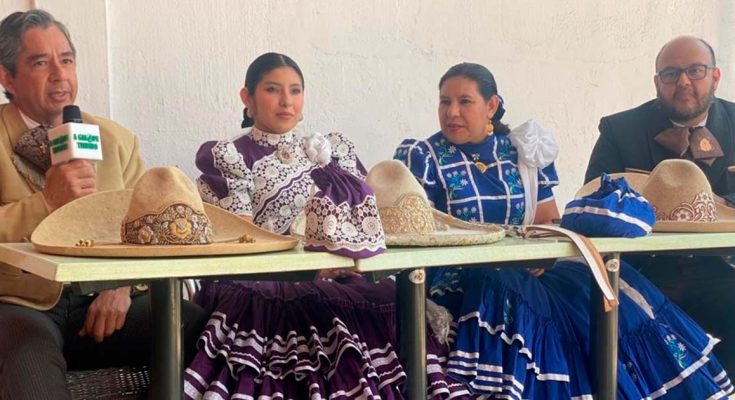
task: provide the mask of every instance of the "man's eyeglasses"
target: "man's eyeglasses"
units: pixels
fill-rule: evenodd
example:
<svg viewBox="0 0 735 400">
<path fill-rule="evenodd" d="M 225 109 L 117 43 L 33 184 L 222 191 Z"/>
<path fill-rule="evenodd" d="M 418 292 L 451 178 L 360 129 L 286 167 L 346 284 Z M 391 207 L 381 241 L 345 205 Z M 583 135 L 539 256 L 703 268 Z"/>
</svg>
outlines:
<svg viewBox="0 0 735 400">
<path fill-rule="evenodd" d="M 707 71 L 716 67 L 709 65 L 695 64 L 684 68 L 667 68 L 660 71 L 657 74 L 662 83 L 668 84 L 677 83 L 682 73 L 685 73 L 690 80 L 700 80 L 706 77 Z"/>
</svg>

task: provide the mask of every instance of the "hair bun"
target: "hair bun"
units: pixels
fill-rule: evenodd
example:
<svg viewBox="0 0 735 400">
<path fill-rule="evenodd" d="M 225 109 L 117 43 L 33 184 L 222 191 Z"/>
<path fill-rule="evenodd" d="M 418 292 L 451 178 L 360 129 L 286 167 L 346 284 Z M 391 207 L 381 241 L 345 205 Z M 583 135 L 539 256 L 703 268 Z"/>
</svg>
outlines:
<svg viewBox="0 0 735 400">
<path fill-rule="evenodd" d="M 496 112 L 492 118 L 493 121 L 500 121 L 504 115 L 506 111 L 504 107 L 504 99 L 499 95 L 495 95 L 498 97 L 499 103 L 498 107 L 496 111 Z"/>
<path fill-rule="evenodd" d="M 247 107 L 243 109 L 243 119 L 241 123 L 241 128 L 245 128 L 252 127 L 254 124 L 254 120 L 248 115 L 248 111 Z"/>
</svg>

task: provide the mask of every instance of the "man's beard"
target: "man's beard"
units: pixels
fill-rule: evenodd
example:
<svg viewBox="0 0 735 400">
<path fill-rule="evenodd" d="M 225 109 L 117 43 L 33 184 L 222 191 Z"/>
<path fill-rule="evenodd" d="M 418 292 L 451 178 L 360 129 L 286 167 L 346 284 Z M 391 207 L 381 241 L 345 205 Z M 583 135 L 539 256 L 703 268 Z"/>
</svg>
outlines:
<svg viewBox="0 0 735 400">
<path fill-rule="evenodd" d="M 684 122 L 689 121 L 701 115 L 707 111 L 712 103 L 713 102 L 715 89 L 713 84 L 704 98 L 697 97 L 697 104 L 690 112 L 682 112 L 678 110 L 671 104 L 662 99 L 659 91 L 657 89 L 657 105 L 670 120 L 678 122 Z"/>
</svg>

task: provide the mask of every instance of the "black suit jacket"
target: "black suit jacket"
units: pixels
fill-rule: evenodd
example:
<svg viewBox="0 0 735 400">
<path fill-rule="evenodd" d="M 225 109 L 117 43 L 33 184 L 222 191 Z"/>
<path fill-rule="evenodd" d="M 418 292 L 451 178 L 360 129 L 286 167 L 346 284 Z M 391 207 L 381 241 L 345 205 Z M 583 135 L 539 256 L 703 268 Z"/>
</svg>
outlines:
<svg viewBox="0 0 735 400">
<path fill-rule="evenodd" d="M 660 162 L 666 159 L 680 158 L 653 140 L 658 133 L 672 126 L 671 122 L 662 112 L 654 99 L 633 109 L 602 118 L 599 125 L 600 134 L 591 155 L 585 176 L 586 183 L 600 176 L 603 172 L 607 173 L 624 172 L 627 167 L 650 171 Z M 716 194 L 726 197 L 732 202 L 735 198 L 735 174 L 727 172 L 727 167 L 735 164 L 735 103 L 715 98 L 710 108 L 706 125 L 720 143 L 724 156 L 719 158 L 710 166 L 703 163 L 696 163 L 706 175 Z"/>
</svg>

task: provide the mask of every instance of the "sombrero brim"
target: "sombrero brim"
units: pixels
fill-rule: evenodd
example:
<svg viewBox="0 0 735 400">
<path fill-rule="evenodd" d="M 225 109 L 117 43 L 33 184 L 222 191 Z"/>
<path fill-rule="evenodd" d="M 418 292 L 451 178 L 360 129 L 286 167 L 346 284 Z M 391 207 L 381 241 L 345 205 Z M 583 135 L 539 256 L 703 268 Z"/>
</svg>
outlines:
<svg viewBox="0 0 735 400">
<path fill-rule="evenodd" d="M 735 209 L 716 202 L 715 206 L 717 211 L 718 221 L 714 222 L 672 221 L 663 221 L 657 220 L 653 227 L 653 232 L 674 233 L 712 233 L 735 232 Z M 648 175 L 640 173 L 627 172 L 625 173 L 614 173 L 608 175 L 613 179 L 624 177 L 631 188 L 640 193 L 642 192 L 647 182 Z M 588 195 L 598 190 L 600 185 L 600 178 L 596 178 L 583 186 L 574 196 L 578 199 Z"/>
<path fill-rule="evenodd" d="M 498 242 L 505 237 L 505 231 L 500 225 L 488 224 L 471 223 L 453 217 L 437 210 L 432 210 L 435 221 L 438 227 L 442 228 L 430 234 L 385 234 L 385 241 L 387 246 L 402 247 L 425 247 L 448 246 L 457 246 L 487 244 Z"/>
<path fill-rule="evenodd" d="M 78 199 L 58 209 L 41 222 L 31 236 L 31 242 L 39 252 L 57 255 L 91 257 L 168 257 L 248 254 L 286 250 L 295 247 L 299 242 L 294 238 L 269 232 L 238 216 L 211 205 L 204 203 L 204 210 L 210 220 L 214 236 L 213 243 L 202 245 L 138 245 L 124 244 L 120 243 L 121 222 L 127 212 L 133 190 L 117 190 L 97 193 Z M 93 247 L 75 247 L 79 240 L 93 240 Z M 244 235 L 248 235 L 256 240 L 251 243 L 240 243 L 239 239 Z"/>
</svg>

